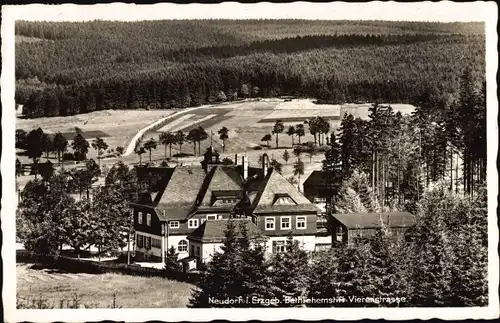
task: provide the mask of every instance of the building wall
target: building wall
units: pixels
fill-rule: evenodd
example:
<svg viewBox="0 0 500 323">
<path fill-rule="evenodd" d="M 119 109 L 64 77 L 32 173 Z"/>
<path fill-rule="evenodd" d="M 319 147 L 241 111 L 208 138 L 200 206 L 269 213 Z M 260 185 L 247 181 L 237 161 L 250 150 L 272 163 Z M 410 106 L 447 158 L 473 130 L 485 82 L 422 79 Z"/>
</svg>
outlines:
<svg viewBox="0 0 500 323">
<path fill-rule="evenodd" d="M 331 246 L 331 241 L 332 243 L 331 236 L 332 235 L 323 235 L 321 236 L 315 236 L 315 243 L 316 245 L 315 250 L 317 251 L 323 249 L 329 249 Z"/>
<path fill-rule="evenodd" d="M 162 235 L 156 235 L 145 232 L 137 231 L 136 233 L 135 248 L 136 252 L 139 252 L 145 255 L 149 255 L 151 256 L 158 257 L 161 262 L 161 243 Z M 178 260 L 185 258 L 189 256 L 189 242 L 186 235 L 179 235 L 173 236 L 165 237 L 165 251 L 167 254 L 169 247 L 174 246 L 178 255 Z M 146 248 L 145 243 L 142 248 L 137 246 L 137 235 L 140 235 L 160 240 L 160 247 L 155 247 L 151 246 L 151 248 Z M 187 243 L 187 251 L 183 252 L 179 252 L 178 245 L 181 240 L 185 240 Z"/>
<path fill-rule="evenodd" d="M 134 206 L 133 210 L 134 220 L 134 227 L 136 231 L 146 232 L 152 234 L 161 235 L 161 223 L 154 209 L 146 206 Z M 151 224 L 149 227 L 147 224 L 147 214 L 151 214 Z M 139 215 L 139 211 L 142 215 L 142 222 L 140 225 L 138 219 Z"/>
<path fill-rule="evenodd" d="M 313 235 L 302 236 L 300 235 L 295 235 L 294 234 L 293 239 L 299 242 L 299 246 L 303 249 L 309 252 L 314 251 L 315 251 L 316 241 L 316 237 Z M 278 237 L 269 237 L 269 239 L 266 243 L 266 252 L 268 256 L 272 255 L 273 253 L 273 242 L 278 241 L 283 241 L 286 245 L 287 237 L 288 236 L 282 236 Z"/>
<path fill-rule="evenodd" d="M 135 240 L 135 252 L 139 252 L 140 253 L 144 256 L 153 258 L 150 260 L 154 261 L 158 261 L 158 258 L 161 262 L 161 246 L 160 244 L 160 247 L 155 247 L 151 246 L 151 248 L 146 248 L 146 246 L 144 242 L 142 247 L 139 247 L 137 241 L 138 241 L 138 237 L 139 235 L 155 239 L 159 239 L 161 244 L 161 235 L 157 235 L 151 234 L 147 232 L 136 231 Z"/>
<path fill-rule="evenodd" d="M 354 243 L 357 238 L 369 238 L 373 237 L 376 233 L 378 229 L 376 228 L 358 228 L 354 229 L 349 229 L 348 236 L 348 242 L 350 243 Z M 404 227 L 391 227 L 393 228 L 389 228 L 389 231 L 393 237 L 397 237 L 400 236 L 404 234 L 408 228 Z"/>
<path fill-rule="evenodd" d="M 201 251 L 202 259 L 201 259 L 204 263 L 209 262 L 212 258 L 215 252 L 223 252 L 221 248 L 223 245 L 223 243 L 204 243 L 201 247 Z"/>
<path fill-rule="evenodd" d="M 187 235 L 170 235 L 167 237 L 165 237 L 165 244 L 167 245 L 166 250 L 167 253 L 169 251 L 168 250 L 171 246 L 175 246 L 174 247 L 178 253 L 178 259 L 182 259 L 187 257 L 189 256 L 189 240 L 187 239 Z M 184 239 L 188 244 L 187 248 L 188 248 L 186 252 L 180 252 L 178 249 L 179 242 Z"/>
<path fill-rule="evenodd" d="M 210 213 L 197 213 L 192 216 L 188 219 L 178 221 L 179 223 L 179 228 L 171 228 L 169 223 L 174 221 L 172 220 L 167 221 L 169 222 L 168 229 L 169 235 L 188 235 L 196 230 L 196 228 L 189 228 L 189 220 L 193 219 L 197 219 L 198 221 L 198 226 L 199 226 L 207 219 L 207 215 L 211 215 L 220 216 L 223 218 L 228 218 L 230 214 L 226 213 L 208 212 Z"/>
<path fill-rule="evenodd" d="M 294 235 L 312 235 L 316 234 L 317 230 L 317 213 L 290 214 L 285 214 L 270 213 L 266 214 L 257 214 L 257 225 L 264 235 L 269 236 L 277 236 L 286 237 L 291 230 Z M 290 216 L 291 224 L 291 229 L 281 229 L 281 218 Z M 297 218 L 302 216 L 306 216 L 306 229 L 297 229 Z M 274 218 L 275 227 L 274 230 L 266 230 L 266 218 Z"/>
</svg>

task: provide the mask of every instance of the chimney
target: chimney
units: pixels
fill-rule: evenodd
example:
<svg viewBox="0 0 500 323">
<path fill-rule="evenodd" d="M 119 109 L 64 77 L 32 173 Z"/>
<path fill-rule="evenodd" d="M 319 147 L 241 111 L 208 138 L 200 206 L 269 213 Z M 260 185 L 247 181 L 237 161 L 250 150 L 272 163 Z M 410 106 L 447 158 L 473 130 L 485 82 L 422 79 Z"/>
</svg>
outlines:
<svg viewBox="0 0 500 323">
<path fill-rule="evenodd" d="M 267 154 L 265 152 L 262 156 L 262 166 L 263 176 L 266 177 L 268 172 L 269 164 L 269 158 Z"/>
<path fill-rule="evenodd" d="M 246 180 L 248 177 L 248 161 L 246 156 L 242 156 L 243 175 L 243 179 Z"/>
<path fill-rule="evenodd" d="M 234 158 L 234 162 L 235 166 L 238 166 L 239 160 L 238 159 L 239 157 L 237 153 L 236 153 Z"/>
</svg>

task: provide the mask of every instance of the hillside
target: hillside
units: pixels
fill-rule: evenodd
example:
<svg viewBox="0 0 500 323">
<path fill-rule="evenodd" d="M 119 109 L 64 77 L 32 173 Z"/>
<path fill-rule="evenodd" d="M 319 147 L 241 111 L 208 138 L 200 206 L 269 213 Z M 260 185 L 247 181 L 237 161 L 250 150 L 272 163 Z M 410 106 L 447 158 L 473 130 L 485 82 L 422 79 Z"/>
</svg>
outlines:
<svg viewBox="0 0 500 323">
<path fill-rule="evenodd" d="M 483 25 L 479 23 L 442 23 L 363 21 L 244 20 L 195 20 L 197 21 L 93 22 L 63 23 L 21 21 L 16 24 L 16 50 L 17 102 L 25 105 L 25 112 L 28 117 L 67 115 L 112 108 L 178 108 L 239 97 L 290 95 L 316 98 L 334 103 L 374 101 L 380 99 L 387 102 L 409 102 L 427 87 L 436 87 L 443 91 L 452 93 L 458 86 L 458 80 L 463 68 L 469 66 L 484 79 L 484 45 Z"/>
</svg>

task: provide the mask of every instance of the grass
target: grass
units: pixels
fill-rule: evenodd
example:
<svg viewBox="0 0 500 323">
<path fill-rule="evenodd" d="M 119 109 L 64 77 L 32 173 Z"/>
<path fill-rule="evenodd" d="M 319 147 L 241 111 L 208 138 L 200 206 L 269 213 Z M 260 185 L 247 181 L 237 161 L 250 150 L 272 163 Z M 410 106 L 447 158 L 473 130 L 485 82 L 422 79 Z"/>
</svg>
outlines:
<svg viewBox="0 0 500 323">
<path fill-rule="evenodd" d="M 47 133 L 53 133 L 60 132 L 64 134 L 74 132 L 76 126 L 89 135 L 99 135 L 108 134 L 105 140 L 109 147 L 114 149 L 118 146 L 126 147 L 128 143 L 137 132 L 144 127 L 165 116 L 172 114 L 176 110 L 103 110 L 80 115 L 64 117 L 48 117 L 32 119 L 24 119 L 18 118 L 16 121 L 16 128 L 24 130 L 28 132 L 33 129 L 40 127 Z M 96 151 L 90 148 L 88 157 L 96 159 Z M 27 158 L 20 162 L 30 162 Z"/>
<path fill-rule="evenodd" d="M 233 159 L 235 153 L 246 153 L 250 156 L 256 155 L 256 166 L 258 156 L 269 149 L 253 150 L 263 144 L 261 140 L 263 136 L 272 132 L 273 122 L 262 122 L 273 114 L 281 116 L 291 121 L 285 121 L 285 132 L 279 135 L 279 150 L 275 149 L 275 136 L 273 135 L 270 144 L 272 149 L 268 153 L 278 159 L 282 156 L 283 151 L 282 147 L 292 147 L 292 138 L 286 134 L 289 125 L 295 125 L 304 119 L 317 115 L 330 116 L 352 113 L 355 117 L 368 118 L 370 104 L 347 104 L 341 105 L 313 104 L 312 100 L 302 99 L 284 103 L 282 99 L 263 99 L 249 101 L 229 102 L 188 112 L 191 116 L 187 118 L 182 115 L 170 119 L 159 127 L 145 134 L 143 141 L 153 138 L 158 141 L 159 129 L 163 128 L 168 129 L 172 122 L 172 129 L 182 129 L 185 133 L 193 127 L 193 121 L 202 119 L 211 115 L 215 115 L 196 125 L 204 127 L 208 134 L 213 132 L 212 146 L 222 154 L 222 142 L 219 138 L 218 130 L 225 125 L 229 130 L 229 138 L 225 143 L 225 154 L 221 155 L 221 159 L 227 157 Z M 78 127 L 85 131 L 102 131 L 109 135 L 105 140 L 111 149 L 120 146 L 126 147 L 134 135 L 141 129 L 164 117 L 176 111 L 172 110 L 105 110 L 76 116 L 29 119 L 17 119 L 17 127 L 26 131 L 39 127 L 53 133 L 57 131 L 66 132 L 71 131 Z M 139 163 L 139 157 L 135 154 L 118 158 L 106 158 L 101 160 L 101 164 L 110 167 L 120 160 L 127 164 L 135 164 Z M 152 160 L 159 164 L 164 158 L 164 145 L 158 144 L 157 149 L 152 151 Z M 394 109 L 403 113 L 411 113 L 414 109 L 412 105 L 398 104 L 390 104 Z M 192 156 L 178 158 L 180 163 L 187 164 L 198 164 L 201 158 Z M 193 153 L 193 145 L 186 141 L 182 147 L 182 153 L 189 155 Z M 301 137 L 301 142 L 313 141 L 314 137 L 309 132 L 308 126 L 305 124 L 305 136 Z M 23 176 L 17 180 L 21 188 L 34 176 Z M 211 145 L 210 137 L 201 143 L 201 154 Z M 338 129 L 341 120 L 333 120 L 329 118 L 331 129 Z M 172 157 L 180 152 L 178 145 L 173 145 L 172 150 Z M 31 160 L 24 156 L 18 156 L 22 163 L 30 164 Z M 89 149 L 88 158 L 96 158 L 96 150 Z M 149 153 L 142 155 L 143 162 L 149 161 Z M 178 160 L 174 156 L 172 166 Z M 298 138 L 294 137 L 294 142 L 298 144 Z M 167 148 L 167 157 L 170 152 Z M 56 162 L 53 156 L 51 161 Z M 70 165 L 64 167 L 75 167 Z"/>
<path fill-rule="evenodd" d="M 16 268 L 17 290 L 18 297 L 25 299 L 36 298 L 41 295 L 57 307 L 61 300 L 71 300 L 76 293 L 83 304 L 91 304 L 98 308 L 106 308 L 112 306 L 114 293 L 116 297 L 116 306 L 124 308 L 165 308 L 186 307 L 194 285 L 156 277 L 144 277 L 113 274 L 70 274 L 47 269 L 34 269 L 28 264 L 18 264 Z"/>
</svg>

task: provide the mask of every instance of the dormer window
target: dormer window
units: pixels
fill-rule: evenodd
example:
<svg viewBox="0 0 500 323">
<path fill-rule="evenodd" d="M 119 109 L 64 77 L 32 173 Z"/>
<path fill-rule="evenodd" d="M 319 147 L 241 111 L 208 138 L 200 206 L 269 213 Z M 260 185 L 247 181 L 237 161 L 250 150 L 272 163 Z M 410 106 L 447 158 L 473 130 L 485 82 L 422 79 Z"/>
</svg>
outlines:
<svg viewBox="0 0 500 323">
<path fill-rule="evenodd" d="M 275 194 L 273 205 L 297 205 L 297 203 L 287 194 Z"/>
</svg>

